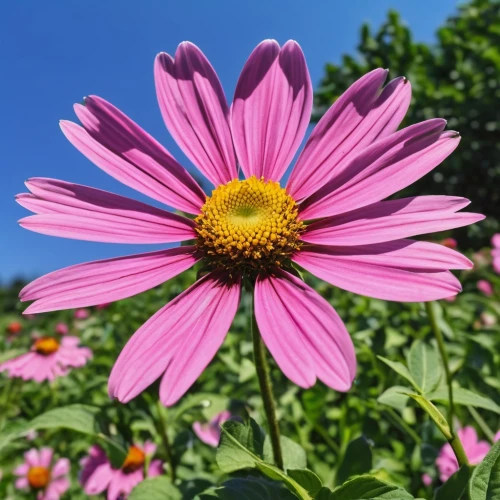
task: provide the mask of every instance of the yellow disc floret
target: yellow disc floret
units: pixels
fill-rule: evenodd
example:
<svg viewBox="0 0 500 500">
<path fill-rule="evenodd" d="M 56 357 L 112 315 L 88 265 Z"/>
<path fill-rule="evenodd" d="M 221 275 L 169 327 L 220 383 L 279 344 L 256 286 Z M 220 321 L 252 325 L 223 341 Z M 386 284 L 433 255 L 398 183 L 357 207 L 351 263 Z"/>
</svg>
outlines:
<svg viewBox="0 0 500 500">
<path fill-rule="evenodd" d="M 305 226 L 297 217 L 299 208 L 296 203 L 277 182 L 260 180 L 253 176 L 245 180 L 234 180 L 224 185 L 218 186 L 207 199 L 201 210 L 201 214 L 197 218 L 198 247 L 203 250 L 207 259 L 217 266 L 229 269 L 239 268 L 249 270 L 267 269 L 273 266 L 282 267 L 284 262 L 289 258 L 290 254 L 299 248 L 301 244 L 299 237 Z"/>
</svg>

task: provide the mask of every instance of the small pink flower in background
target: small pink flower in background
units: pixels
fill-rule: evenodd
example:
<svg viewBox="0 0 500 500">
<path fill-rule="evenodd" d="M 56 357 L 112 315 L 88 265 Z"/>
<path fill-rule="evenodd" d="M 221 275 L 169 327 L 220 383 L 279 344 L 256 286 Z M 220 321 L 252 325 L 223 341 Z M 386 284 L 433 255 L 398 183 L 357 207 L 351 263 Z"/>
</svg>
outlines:
<svg viewBox="0 0 500 500">
<path fill-rule="evenodd" d="M 496 272 L 500 274 L 500 233 L 496 233 L 492 238 L 491 243 L 493 248 L 492 248 L 491 252 L 492 260 L 492 264 L 495 271 Z"/>
<path fill-rule="evenodd" d="M 68 375 L 70 368 L 83 367 L 92 356 L 91 349 L 84 347 L 79 347 L 80 339 L 77 337 L 67 336 L 62 338 L 60 342 L 56 339 L 52 337 L 40 337 L 35 339 L 30 351 L 15 358 L 10 359 L 0 364 L 0 371 L 7 371 L 10 377 L 19 377 L 25 380 L 34 380 L 37 382 L 41 382 L 45 380 L 51 381 L 60 376 Z"/>
<path fill-rule="evenodd" d="M 317 292 L 293 274 L 292 261 L 334 286 L 369 297 L 406 302 L 430 301 L 455 296 L 462 288 L 450 270 L 472 268 L 470 260 L 446 246 L 408 238 L 469 225 L 483 219 L 482 215 L 459 211 L 470 203 L 464 197 L 424 196 L 384 201 L 430 172 L 453 152 L 460 142 L 459 133 L 445 130 L 446 120 L 432 119 L 398 130 L 411 100 L 411 84 L 402 76 L 384 85 L 389 71 L 377 68 L 359 79 L 336 101 L 314 128 L 284 187 L 279 185 L 304 137 L 312 112 L 313 90 L 304 54 L 295 40 L 282 46 L 270 39 L 258 45 L 245 64 L 236 87 L 233 103 L 229 106 L 214 68 L 199 48 L 187 41 L 179 45 L 174 57 L 161 52 L 155 60 L 155 82 L 160 110 L 173 139 L 215 188 L 209 196 L 165 148 L 117 108 L 98 96 L 89 96 L 74 108 L 82 125 L 62 120 L 61 129 L 71 143 L 101 169 L 125 184 L 173 208 L 197 216 L 194 220 L 113 193 L 54 179 L 34 178 L 25 182 L 30 192 L 17 195 L 17 202 L 35 214 L 19 221 L 28 230 L 61 237 L 104 242 L 164 244 L 196 239 L 194 245 L 80 264 L 45 275 L 26 286 L 19 295 L 22 301 L 35 300 L 25 311 L 31 313 L 90 306 L 125 299 L 162 283 L 202 261 L 211 271 L 155 314 L 131 338 L 116 361 L 109 379 L 109 395 L 127 403 L 161 376 L 160 399 L 167 407 L 177 402 L 201 374 L 221 346 L 238 308 L 243 280 L 249 280 L 254 286 L 255 316 L 262 338 L 284 374 L 300 387 L 309 388 L 319 379 L 334 390 L 349 391 L 356 373 L 355 353 L 351 338 L 336 311 Z M 239 180 L 240 169 L 246 178 Z"/>
<path fill-rule="evenodd" d="M 82 320 L 87 319 L 90 315 L 90 311 L 87 309 L 83 308 L 79 308 L 74 311 L 74 318 L 77 319 Z"/>
<path fill-rule="evenodd" d="M 441 241 L 441 244 L 447 247 L 448 248 L 455 249 L 459 246 L 458 245 L 457 241 L 453 238 L 449 237 L 451 238 L 446 238 Z"/>
<path fill-rule="evenodd" d="M 38 433 L 36 430 L 32 429 L 25 435 L 25 437 L 28 441 L 32 441 L 36 439 L 38 435 Z"/>
<path fill-rule="evenodd" d="M 137 484 L 144 480 L 144 465 L 146 457 L 153 456 L 156 450 L 156 445 L 150 442 L 145 442 L 143 446 L 137 445 L 130 446 L 127 457 L 120 469 L 114 469 L 108 459 L 104 451 L 98 446 L 92 446 L 87 457 L 81 460 L 81 464 L 83 468 L 80 480 L 86 494 L 91 495 L 96 495 L 107 491 L 107 500 L 117 500 L 123 496 L 126 498 Z M 147 477 L 155 477 L 162 473 L 163 465 L 160 460 L 151 460 L 149 467 Z"/>
<path fill-rule="evenodd" d="M 497 320 L 495 316 L 489 313 L 485 312 L 481 313 L 480 318 L 482 325 L 485 326 L 489 327 L 490 326 L 494 326 L 497 322 Z"/>
<path fill-rule="evenodd" d="M 219 413 L 212 418 L 209 422 L 205 423 L 197 422 L 199 421 L 193 423 L 193 430 L 200 440 L 206 444 L 213 447 L 217 447 L 219 443 L 220 437 L 221 432 L 220 425 L 231 418 L 231 413 L 226 410 Z"/>
<path fill-rule="evenodd" d="M 37 500 L 58 500 L 70 487 L 68 476 L 70 469 L 70 461 L 66 458 L 61 458 L 54 462 L 53 457 L 53 450 L 50 448 L 43 448 L 39 450 L 33 448 L 24 454 L 25 462 L 14 470 L 14 475 L 19 476 L 15 483 L 15 487 L 20 490 L 26 490 L 36 493 Z"/>
<path fill-rule="evenodd" d="M 65 335 L 69 333 L 69 328 L 67 324 L 62 322 L 60 322 L 56 324 L 55 328 L 55 332 L 61 335 Z"/>
<path fill-rule="evenodd" d="M 431 476 L 428 474 L 426 473 L 422 475 L 422 481 L 425 486 L 429 486 L 432 484 L 433 480 Z"/>
<path fill-rule="evenodd" d="M 468 459 L 472 466 L 481 462 L 488 452 L 490 448 L 490 444 L 485 441 L 479 441 L 476 431 L 473 427 L 469 426 L 457 430 L 457 434 L 461 441 Z M 436 461 L 440 476 L 441 481 L 444 482 L 458 470 L 459 466 L 450 444 L 446 443 L 442 448 Z"/>
<path fill-rule="evenodd" d="M 480 292 L 487 296 L 492 296 L 494 292 L 494 290 L 492 284 L 486 280 L 479 280 L 477 283 L 477 287 Z"/>
<path fill-rule="evenodd" d="M 495 434 L 494 438 L 494 442 L 496 442 L 500 440 L 500 431 L 499 431 Z"/>
</svg>

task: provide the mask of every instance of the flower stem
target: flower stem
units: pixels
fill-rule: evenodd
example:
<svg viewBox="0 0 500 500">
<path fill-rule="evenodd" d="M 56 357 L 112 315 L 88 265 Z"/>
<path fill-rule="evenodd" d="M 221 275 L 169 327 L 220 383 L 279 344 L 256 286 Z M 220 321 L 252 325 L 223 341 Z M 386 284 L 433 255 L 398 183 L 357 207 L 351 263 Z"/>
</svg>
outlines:
<svg viewBox="0 0 500 500">
<path fill-rule="evenodd" d="M 157 401 L 158 415 L 158 425 L 159 431 L 165 451 L 169 468 L 169 472 L 172 483 L 176 481 L 176 467 L 175 460 L 173 455 L 171 446 L 169 440 L 166 426 L 165 421 L 165 409 L 162 404 L 160 400 Z"/>
<path fill-rule="evenodd" d="M 453 395 L 452 378 L 451 372 L 449 366 L 449 362 L 444 340 L 441 330 L 438 326 L 435 305 L 433 302 L 425 302 L 425 306 L 432 330 L 436 339 L 445 372 L 446 379 L 448 390 L 448 400 L 449 404 L 448 411 L 448 420 L 449 432 L 445 436 L 452 448 L 458 462 L 459 466 L 465 465 L 469 465 L 468 459 L 460 439 L 454 429 L 453 423 L 455 411 Z"/>
<path fill-rule="evenodd" d="M 446 350 L 443 336 L 437 322 L 435 306 L 434 302 L 426 302 L 425 304 L 426 310 L 431 326 L 433 332 L 436 339 L 444 368 L 448 390 L 448 400 L 449 404 L 448 411 L 448 421 L 451 429 L 453 429 L 453 423 L 455 412 L 453 395 L 452 378 L 451 372 L 449 366 L 448 356 Z"/>
<path fill-rule="evenodd" d="M 254 311 L 252 310 L 251 321 L 251 325 L 255 365 L 265 412 L 268 424 L 270 439 L 272 447 L 275 465 L 281 469 L 284 469 L 280 440 L 280 433 L 278 421 L 276 417 L 275 404 L 272 389 L 272 385 L 270 375 L 269 366 L 266 359 L 266 350 L 259 331 L 255 317 Z"/>
</svg>

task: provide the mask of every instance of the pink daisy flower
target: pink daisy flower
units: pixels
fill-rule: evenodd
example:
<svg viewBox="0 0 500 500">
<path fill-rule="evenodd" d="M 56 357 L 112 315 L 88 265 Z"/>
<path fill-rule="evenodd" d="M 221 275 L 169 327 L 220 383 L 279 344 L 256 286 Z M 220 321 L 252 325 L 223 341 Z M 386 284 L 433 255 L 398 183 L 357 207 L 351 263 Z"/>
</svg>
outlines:
<svg viewBox="0 0 500 500">
<path fill-rule="evenodd" d="M 74 311 L 74 318 L 77 319 L 81 320 L 86 319 L 90 316 L 90 312 L 86 309 L 81 308 L 83 309 L 78 309 Z"/>
<path fill-rule="evenodd" d="M 432 484 L 433 480 L 431 476 L 429 474 L 425 473 L 424 473 L 421 478 L 423 483 L 425 486 L 429 486 Z"/>
<path fill-rule="evenodd" d="M 69 333 L 69 328 L 67 324 L 62 322 L 60 322 L 56 324 L 55 328 L 55 332 L 60 335 L 65 335 Z"/>
<path fill-rule="evenodd" d="M 479 280 L 477 283 L 477 287 L 480 292 L 487 296 L 492 296 L 494 292 L 493 286 L 492 285 L 489 281 L 485 280 Z"/>
<path fill-rule="evenodd" d="M 291 40 L 282 47 L 268 39 L 257 46 L 246 63 L 237 84 L 233 104 L 229 108 L 216 73 L 200 49 L 187 41 L 179 46 L 174 57 L 161 52 L 155 61 L 155 80 L 160 109 L 166 125 L 179 146 L 215 188 L 209 197 L 167 150 L 118 109 L 100 97 L 92 96 L 74 108 L 83 126 L 63 120 L 61 127 L 69 141 L 100 168 L 125 184 L 176 209 L 197 216 L 194 220 L 101 190 L 53 179 L 35 178 L 26 182 L 31 193 L 19 195 L 16 201 L 36 214 L 19 221 L 23 227 L 40 233 L 93 241 L 129 243 L 168 243 L 193 240 L 194 245 L 75 265 L 39 278 L 21 290 L 21 300 L 35 300 L 25 311 L 30 313 L 89 306 L 123 299 L 158 285 L 201 261 L 209 272 L 148 320 L 126 344 L 111 373 L 108 393 L 126 403 L 163 375 L 159 394 L 164 405 L 172 405 L 188 390 L 220 348 L 238 307 L 243 279 L 254 286 L 255 315 L 262 338 L 284 374 L 300 387 L 311 387 L 317 378 L 335 390 L 348 391 L 356 373 L 355 351 L 347 329 L 329 303 L 295 275 L 292 262 L 334 285 L 362 295 L 397 301 L 428 301 L 453 296 L 462 288 L 449 269 L 471 268 L 471 261 L 447 247 L 407 238 L 466 225 L 482 220 L 482 215 L 458 212 L 470 202 L 460 197 L 427 196 L 381 201 L 421 178 L 444 160 L 459 144 L 459 133 L 444 130 L 446 121 L 435 118 L 397 131 L 410 102 L 411 88 L 407 78 L 396 78 L 383 88 L 388 72 L 378 68 L 358 80 L 340 97 L 315 127 L 284 188 L 279 183 L 302 141 L 310 119 L 313 95 L 308 68 L 299 45 Z M 239 180 L 240 168 L 246 179 Z"/>
<path fill-rule="evenodd" d="M 17 467 L 14 471 L 14 475 L 19 476 L 15 483 L 15 487 L 20 490 L 28 490 L 35 493 L 37 500 L 58 500 L 70 487 L 68 476 L 70 469 L 70 461 L 66 458 L 61 458 L 54 462 L 53 457 L 53 450 L 50 448 L 43 448 L 39 450 L 33 448 L 24 454 L 25 462 Z"/>
<path fill-rule="evenodd" d="M 137 484 L 144 480 L 144 464 L 147 456 L 153 456 L 156 450 L 156 445 L 150 442 L 145 442 L 143 446 L 135 445 L 130 446 L 126 459 L 120 469 L 114 469 L 108 459 L 104 451 L 98 446 L 92 446 L 87 457 L 81 460 L 81 464 L 83 468 L 80 480 L 86 494 L 91 495 L 97 495 L 107 490 L 107 500 L 117 500 L 122 497 L 121 495 L 126 498 Z M 161 474 L 163 466 L 161 460 L 152 460 L 149 466 L 147 477 L 154 477 Z"/>
<path fill-rule="evenodd" d="M 25 380 L 34 380 L 39 383 L 47 380 L 51 381 L 60 376 L 67 375 L 71 368 L 84 366 L 92 356 L 91 349 L 84 347 L 79 347 L 80 339 L 72 336 L 66 336 L 59 341 L 55 338 L 51 337 L 40 337 L 35 339 L 30 351 L 15 358 L 10 359 L 0 364 L 0 371 L 7 371 L 10 377 L 19 377 Z"/>
<path fill-rule="evenodd" d="M 490 448 L 490 444 L 485 441 L 479 441 L 476 431 L 473 427 L 468 426 L 457 430 L 457 434 L 460 439 L 469 462 L 473 465 L 480 463 L 486 455 Z M 440 478 L 443 483 L 458 470 L 459 466 L 454 453 L 450 444 L 446 443 L 442 448 L 436 461 L 436 464 L 440 473 Z"/>
<path fill-rule="evenodd" d="M 200 440 L 206 444 L 213 447 L 217 447 L 219 443 L 221 432 L 220 425 L 231 418 L 231 413 L 226 410 L 216 414 L 208 423 L 203 423 L 198 421 L 193 423 L 193 430 Z"/>
<path fill-rule="evenodd" d="M 497 233 L 492 237 L 491 241 L 492 247 L 491 254 L 493 261 L 492 259 L 492 264 L 495 271 L 496 272 L 500 274 L 500 233 Z"/>
</svg>

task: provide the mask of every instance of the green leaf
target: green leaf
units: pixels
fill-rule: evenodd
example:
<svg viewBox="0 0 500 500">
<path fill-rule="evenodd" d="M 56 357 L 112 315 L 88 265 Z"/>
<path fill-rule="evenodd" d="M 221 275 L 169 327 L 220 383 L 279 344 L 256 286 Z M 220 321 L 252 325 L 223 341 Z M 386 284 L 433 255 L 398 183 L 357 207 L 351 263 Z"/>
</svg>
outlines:
<svg viewBox="0 0 500 500">
<path fill-rule="evenodd" d="M 370 446 L 365 437 L 362 436 L 350 442 L 343 457 L 342 461 L 337 472 L 336 478 L 336 482 L 340 484 L 344 483 L 349 477 L 362 474 L 368 472 L 372 469 L 372 454 Z"/>
<path fill-rule="evenodd" d="M 301 446 L 285 436 L 280 436 L 280 441 L 284 465 L 285 469 L 305 469 L 307 466 L 307 459 L 305 450 Z M 266 463 L 274 464 L 274 460 L 271 442 L 269 436 L 265 437 L 263 449 L 263 458 Z"/>
<path fill-rule="evenodd" d="M 412 377 L 424 393 L 434 390 L 438 384 L 442 376 L 442 369 L 437 351 L 430 345 L 425 343 L 420 340 L 416 340 L 412 345 L 408 354 L 408 367 Z"/>
<path fill-rule="evenodd" d="M 465 492 L 468 484 L 471 473 L 471 468 L 465 465 L 464 465 L 449 478 L 435 493 L 434 500 L 447 500 L 454 499 L 459 500 Z"/>
<path fill-rule="evenodd" d="M 164 476 L 160 476 L 146 479 L 138 484 L 132 491 L 128 497 L 128 500 L 182 500 L 182 495 L 179 489 L 172 484 L 169 479 Z"/>
<path fill-rule="evenodd" d="M 422 391 L 406 366 L 399 362 L 395 362 L 381 356 L 376 356 L 397 373 L 410 382 L 417 392 L 422 392 Z"/>
<path fill-rule="evenodd" d="M 228 480 L 220 487 L 214 488 L 198 496 L 202 500 L 209 500 L 213 498 L 217 498 L 223 500 L 297 500 L 298 497 L 287 489 L 280 483 L 259 478 L 251 477 L 245 478 L 237 478 Z M 149 499 L 150 497 L 143 497 Z"/>
<path fill-rule="evenodd" d="M 25 353 L 27 351 L 24 349 L 11 349 L 0 353 L 0 363 L 21 355 Z"/>
<path fill-rule="evenodd" d="M 407 405 L 409 398 L 406 394 L 412 390 L 403 386 L 393 386 L 388 389 L 378 397 L 377 402 L 381 403 L 396 409 L 400 411 L 403 411 Z"/>
<path fill-rule="evenodd" d="M 219 467 L 223 472 L 228 473 L 247 468 L 254 468 L 257 461 L 260 461 L 263 453 L 263 447 L 264 439 L 262 430 L 254 420 L 251 418 L 247 424 L 235 421 L 228 421 L 223 423 L 221 427 L 221 440 L 216 455 L 216 461 Z"/>
<path fill-rule="evenodd" d="M 222 408 L 222 407 L 226 408 L 230 398 L 218 394 L 206 393 L 197 393 L 183 398 L 183 402 L 172 412 L 173 417 L 171 418 L 174 420 L 178 419 L 181 415 L 195 407 L 199 407 L 203 409 L 208 409 L 212 407 Z"/>
<path fill-rule="evenodd" d="M 319 477 L 313 472 L 307 469 L 288 469 L 286 474 L 307 490 L 309 494 L 315 498 L 322 488 L 322 483 Z"/>
<path fill-rule="evenodd" d="M 474 470 L 469 485 L 469 492 L 470 500 L 497 500 L 500 496 L 500 442 L 496 442 L 492 447 L 489 452 L 480 464 Z"/>
<path fill-rule="evenodd" d="M 296 494 L 299 499 L 303 500 L 313 500 L 306 489 L 304 488 L 290 476 L 286 474 L 281 470 L 275 466 L 261 461 L 256 463 L 257 468 L 263 473 L 270 478 L 274 480 L 282 481 L 289 490 Z"/>
<path fill-rule="evenodd" d="M 446 419 L 432 403 L 423 396 L 416 394 L 409 393 L 408 396 L 415 400 L 419 405 L 431 418 L 439 428 L 441 432 L 442 432 L 446 439 L 451 439 L 452 437 L 450 428 Z"/>
<path fill-rule="evenodd" d="M 492 411 L 500 415 L 500 406 L 490 399 L 466 389 L 462 388 L 453 388 L 453 395 L 454 403 L 464 405 L 476 407 Z M 446 403 L 448 402 L 448 389 L 445 385 L 438 388 L 430 394 L 426 394 L 427 399 Z"/>
<path fill-rule="evenodd" d="M 415 498 L 404 490 L 404 489 L 379 480 L 371 476 L 360 476 L 349 481 L 333 491 L 328 500 L 359 500 L 363 499 L 376 500 L 412 500 Z"/>
</svg>

